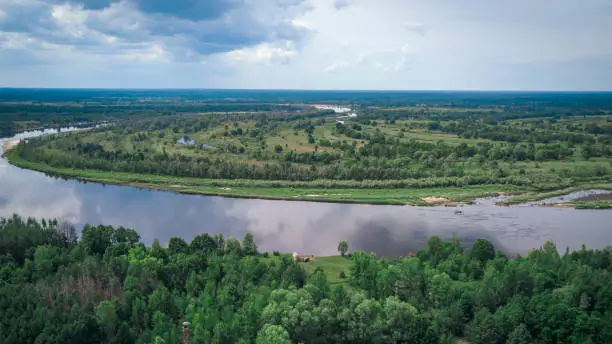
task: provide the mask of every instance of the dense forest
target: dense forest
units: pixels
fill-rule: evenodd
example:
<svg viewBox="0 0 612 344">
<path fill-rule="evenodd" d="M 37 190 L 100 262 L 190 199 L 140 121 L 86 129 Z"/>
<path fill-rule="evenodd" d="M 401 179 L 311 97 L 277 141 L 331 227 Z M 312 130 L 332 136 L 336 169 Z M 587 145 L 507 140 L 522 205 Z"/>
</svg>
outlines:
<svg viewBox="0 0 612 344">
<path fill-rule="evenodd" d="M 182 322 L 189 321 L 189 343 L 454 343 L 463 339 L 473 344 L 582 343 L 611 343 L 612 337 L 612 248 L 597 250 L 582 249 L 560 255 L 552 242 L 525 255 L 509 258 L 495 249 L 489 241 L 478 238 L 471 248 L 464 248 L 458 240 L 446 242 L 432 236 L 420 252 L 405 258 L 386 259 L 362 252 L 351 252 L 346 256 L 347 266 L 336 283 L 329 283 L 325 267 L 306 273 L 307 263 L 294 262 L 289 255 L 260 253 L 254 239 L 249 233 L 241 241 L 219 235 L 199 234 L 189 243 L 175 236 L 164 248 L 156 240 L 150 248 L 141 243 L 137 231 L 106 226 L 85 226 L 77 239 L 75 228 L 66 223 L 22 218 L 16 215 L 0 221 L 0 343 L 182 343 Z M 340 242 L 339 248 L 343 254 L 350 244 Z"/>
</svg>

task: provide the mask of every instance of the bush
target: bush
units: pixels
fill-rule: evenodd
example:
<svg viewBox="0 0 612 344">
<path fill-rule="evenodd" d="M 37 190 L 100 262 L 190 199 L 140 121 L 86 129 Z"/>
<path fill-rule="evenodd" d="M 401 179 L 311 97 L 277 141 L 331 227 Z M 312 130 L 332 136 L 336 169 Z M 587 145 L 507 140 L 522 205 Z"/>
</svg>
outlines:
<svg viewBox="0 0 612 344">
<path fill-rule="evenodd" d="M 262 254 L 263 258 L 268 258 L 269 257 L 269 253 L 267 252 L 265 252 Z"/>
<path fill-rule="evenodd" d="M 339 274 L 339 278 L 342 279 L 346 279 L 346 277 L 347 277 L 345 272 L 343 271 L 342 270 Z"/>
<path fill-rule="evenodd" d="M 273 251 L 273 255 L 276 256 L 280 256 L 280 252 L 278 251 Z"/>
</svg>

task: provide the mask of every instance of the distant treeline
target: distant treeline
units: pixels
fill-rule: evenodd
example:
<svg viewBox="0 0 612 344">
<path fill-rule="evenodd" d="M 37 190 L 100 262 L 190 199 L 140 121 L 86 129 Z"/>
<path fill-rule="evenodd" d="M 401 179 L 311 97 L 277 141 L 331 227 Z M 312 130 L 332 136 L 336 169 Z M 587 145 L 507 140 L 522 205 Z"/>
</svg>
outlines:
<svg viewBox="0 0 612 344">
<path fill-rule="evenodd" d="M 372 111 L 377 112 L 376 117 L 394 119 L 413 116 L 420 112 L 392 109 L 396 107 L 424 105 L 451 109 L 458 108 L 469 108 L 497 110 L 504 109 L 504 114 L 494 114 L 501 119 L 518 116 L 562 116 L 612 112 L 612 93 L 581 92 L 452 92 L 394 91 L 301 91 L 279 90 L 118 90 L 74 89 L 0 89 L 0 136 L 9 136 L 17 132 L 38 126 L 59 125 L 84 121 L 97 121 L 137 116 L 199 112 L 241 112 L 245 111 L 264 112 L 284 111 L 291 112 L 301 110 L 300 104 L 324 103 L 358 107 L 363 118 L 372 118 Z M 449 115 L 466 117 L 466 113 L 456 114 L 441 113 L 438 119 L 447 120 Z M 392 112 L 366 108 L 369 106 L 391 108 Z"/>
<path fill-rule="evenodd" d="M 25 130 L 51 126 L 66 126 L 73 123 L 86 122 L 114 121 L 132 118 L 138 118 L 173 115 L 185 113 L 215 113 L 219 115 L 223 113 L 274 113 L 276 116 L 313 111 L 302 106 L 296 105 L 283 105 L 250 101 L 246 102 L 224 102 L 194 103 L 179 101 L 142 102 L 135 99 L 128 101 L 114 102 L 108 99 L 84 101 L 77 103 L 72 100 L 67 103 L 46 103 L 41 99 L 31 102 L 20 103 L 15 99 L 4 99 L 12 101 L 5 103 L 0 102 L 0 137 L 8 137 Z M 244 116 L 235 118 L 244 118 Z"/>
<path fill-rule="evenodd" d="M 296 103 L 358 104 L 372 106 L 380 105 L 389 107 L 425 105 L 447 107 L 478 107 L 519 106 L 533 109 L 541 107 L 558 108 L 587 108 L 593 110 L 612 110 L 612 92 L 531 92 L 433 91 L 330 91 L 300 90 L 177 90 L 124 90 L 102 89 L 0 89 L 0 101 L 11 102 L 114 102 L 144 101 L 155 102 L 212 102 L 235 103 L 245 102 Z"/>
</svg>

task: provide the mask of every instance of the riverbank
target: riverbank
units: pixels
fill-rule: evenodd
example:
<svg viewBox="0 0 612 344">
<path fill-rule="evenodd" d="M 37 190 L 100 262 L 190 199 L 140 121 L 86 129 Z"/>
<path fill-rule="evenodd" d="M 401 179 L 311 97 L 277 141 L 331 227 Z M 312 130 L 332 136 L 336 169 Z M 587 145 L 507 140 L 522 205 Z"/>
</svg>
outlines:
<svg viewBox="0 0 612 344">
<path fill-rule="evenodd" d="M 5 153 L 12 149 L 18 145 L 20 141 L 19 139 L 14 139 L 2 142 L 1 143 L 3 152 Z"/>
<path fill-rule="evenodd" d="M 577 209 L 587 208 L 598 209 L 612 209 L 612 193 L 607 193 L 609 194 L 604 194 L 587 196 L 574 200 L 575 205 Z"/>
<path fill-rule="evenodd" d="M 594 188 L 612 190 L 612 183 L 584 183 L 568 188 L 552 191 L 535 190 L 525 187 L 504 184 L 476 185 L 461 187 L 406 188 L 386 188 L 382 189 L 299 187 L 287 187 L 270 182 L 262 185 L 249 181 L 244 181 L 165 176 L 146 174 L 60 168 L 25 160 L 20 155 L 20 146 L 13 146 L 10 151 L 5 151 L 5 156 L 10 163 L 18 167 L 42 172 L 54 176 L 74 179 L 82 181 L 176 192 L 178 193 L 225 197 L 296 201 L 393 205 L 429 206 L 436 205 L 455 206 L 480 198 L 509 194 L 513 196 L 497 203 L 497 205 L 509 205 L 541 200 L 570 193 L 574 191 Z M 562 206 L 583 209 L 612 209 L 612 202 L 598 200 L 594 201 L 568 202 Z M 250 182 L 256 186 L 248 186 Z M 557 204 L 547 204 L 552 207 Z"/>
<path fill-rule="evenodd" d="M 576 186 L 552 191 L 530 191 L 512 196 L 497 203 L 497 205 L 511 205 L 536 202 L 548 199 L 558 198 L 572 193 L 584 190 L 590 190 L 595 189 L 612 191 L 612 183 L 598 182 L 592 183 L 583 183 Z M 612 200 L 608 197 L 582 197 L 574 200 L 565 200 L 562 202 L 556 201 L 543 203 L 542 206 L 565 207 L 580 209 L 612 209 Z"/>
<path fill-rule="evenodd" d="M 240 183 L 236 186 L 236 181 L 228 180 L 190 178 L 119 172 L 114 172 L 57 168 L 44 164 L 25 160 L 20 157 L 18 146 L 5 154 L 8 161 L 15 166 L 46 173 L 52 176 L 70 178 L 90 182 L 171 191 L 179 193 L 226 197 L 297 201 L 400 205 L 440 205 L 455 206 L 462 202 L 468 202 L 474 199 L 510 193 L 519 193 L 528 191 L 528 189 L 511 185 L 480 185 L 460 187 L 413 188 L 368 189 L 346 188 L 304 188 L 261 186 L 247 187 L 248 183 Z"/>
</svg>

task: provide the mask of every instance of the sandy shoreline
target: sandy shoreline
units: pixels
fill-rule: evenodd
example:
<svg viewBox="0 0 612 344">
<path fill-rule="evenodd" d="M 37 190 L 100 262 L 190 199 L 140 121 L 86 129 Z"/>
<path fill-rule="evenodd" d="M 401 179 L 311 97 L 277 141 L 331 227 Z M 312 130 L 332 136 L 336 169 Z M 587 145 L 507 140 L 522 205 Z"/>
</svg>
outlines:
<svg viewBox="0 0 612 344">
<path fill-rule="evenodd" d="M 12 140 L 10 140 L 3 142 L 2 143 L 3 152 L 5 153 L 7 152 L 18 144 L 19 144 L 20 140 L 16 139 Z"/>
</svg>

